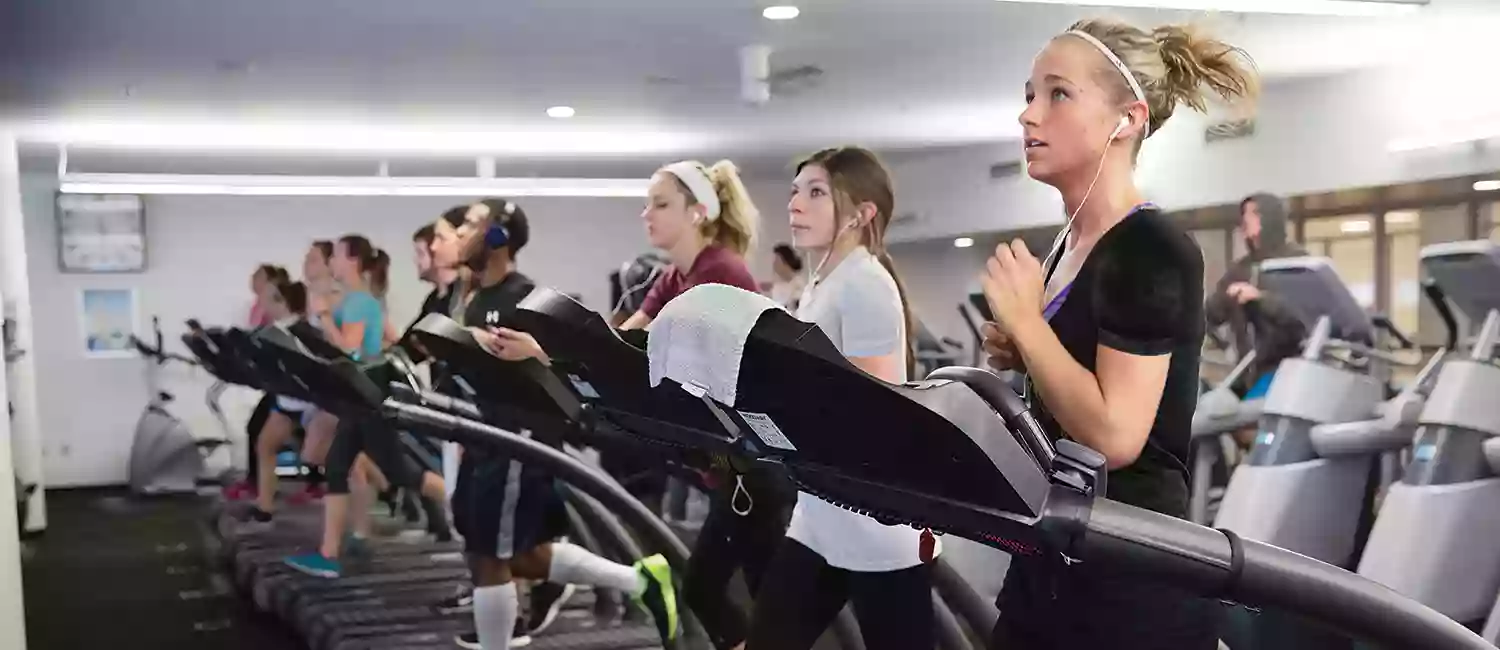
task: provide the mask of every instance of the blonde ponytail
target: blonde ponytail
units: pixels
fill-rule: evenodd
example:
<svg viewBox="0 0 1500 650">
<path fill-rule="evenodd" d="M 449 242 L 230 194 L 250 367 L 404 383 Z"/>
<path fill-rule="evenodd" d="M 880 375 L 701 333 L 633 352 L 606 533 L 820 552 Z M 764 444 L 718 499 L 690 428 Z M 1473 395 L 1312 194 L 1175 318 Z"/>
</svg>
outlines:
<svg viewBox="0 0 1500 650">
<path fill-rule="evenodd" d="M 1211 92 L 1227 102 L 1252 101 L 1258 97 L 1260 83 L 1252 61 L 1244 51 L 1222 41 L 1204 36 L 1194 28 L 1184 25 L 1167 25 L 1154 28 L 1152 35 L 1158 46 L 1165 69 L 1163 87 L 1169 101 L 1188 106 L 1201 112 L 1207 110 L 1206 94 Z"/>
<path fill-rule="evenodd" d="M 1253 59 L 1242 49 L 1205 35 L 1195 27 L 1184 25 L 1165 25 L 1147 31 L 1123 22 L 1104 19 L 1093 19 L 1076 22 L 1068 31 L 1083 32 L 1095 38 L 1122 62 L 1144 92 L 1150 115 L 1148 134 L 1153 134 L 1171 117 L 1179 104 L 1202 112 L 1207 110 L 1209 92 L 1228 103 L 1252 104 L 1259 94 L 1260 80 Z M 1098 77 L 1113 85 L 1120 102 L 1134 100 L 1133 92 L 1121 75 L 1102 58 Z"/>
<path fill-rule="evenodd" d="M 717 219 L 704 222 L 701 228 L 705 238 L 743 257 L 750 251 L 756 237 L 759 221 L 759 213 L 741 179 L 734 163 L 728 160 L 722 160 L 707 169 L 707 174 L 712 183 L 720 205 L 720 213 Z"/>
</svg>

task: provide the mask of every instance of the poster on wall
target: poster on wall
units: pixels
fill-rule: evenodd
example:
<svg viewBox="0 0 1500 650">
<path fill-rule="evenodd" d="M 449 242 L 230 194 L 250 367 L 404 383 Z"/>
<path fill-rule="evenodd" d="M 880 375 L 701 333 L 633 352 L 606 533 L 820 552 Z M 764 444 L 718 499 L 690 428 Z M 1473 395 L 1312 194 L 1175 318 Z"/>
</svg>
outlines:
<svg viewBox="0 0 1500 650">
<path fill-rule="evenodd" d="M 87 288 L 80 290 L 79 299 L 80 326 L 85 356 L 91 358 L 129 358 L 136 354 L 131 342 L 138 321 L 136 293 L 134 289 L 108 289 Z"/>
</svg>

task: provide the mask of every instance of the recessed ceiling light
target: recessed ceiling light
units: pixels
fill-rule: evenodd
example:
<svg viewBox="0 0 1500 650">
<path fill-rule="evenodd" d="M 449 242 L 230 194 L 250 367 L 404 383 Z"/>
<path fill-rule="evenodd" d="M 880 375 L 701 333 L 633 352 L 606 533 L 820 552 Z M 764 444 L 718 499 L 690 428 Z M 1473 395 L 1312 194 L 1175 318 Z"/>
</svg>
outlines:
<svg viewBox="0 0 1500 650">
<path fill-rule="evenodd" d="M 1387 224 L 1410 224 L 1416 221 L 1418 217 L 1417 213 L 1413 211 L 1394 211 L 1385 213 L 1385 220 Z"/>
<path fill-rule="evenodd" d="M 1364 219 L 1353 219 L 1340 222 L 1340 229 L 1343 233 L 1350 234 L 1367 233 L 1371 231 L 1371 221 Z"/>
<path fill-rule="evenodd" d="M 1482 180 L 1474 183 L 1472 188 L 1476 191 L 1493 191 L 1500 190 L 1500 180 Z"/>
<path fill-rule="evenodd" d="M 795 6 L 783 5 L 766 7 L 762 13 L 764 18 L 771 20 L 789 20 L 797 18 L 800 14 L 800 10 Z"/>
<path fill-rule="evenodd" d="M 569 106 L 554 106 L 547 109 L 546 113 L 550 117 L 558 119 L 564 119 L 573 117 L 576 112 L 574 108 Z"/>
<path fill-rule="evenodd" d="M 974 240 L 969 237 L 959 237 L 954 240 L 953 245 L 957 248 L 966 248 L 974 246 Z"/>
</svg>

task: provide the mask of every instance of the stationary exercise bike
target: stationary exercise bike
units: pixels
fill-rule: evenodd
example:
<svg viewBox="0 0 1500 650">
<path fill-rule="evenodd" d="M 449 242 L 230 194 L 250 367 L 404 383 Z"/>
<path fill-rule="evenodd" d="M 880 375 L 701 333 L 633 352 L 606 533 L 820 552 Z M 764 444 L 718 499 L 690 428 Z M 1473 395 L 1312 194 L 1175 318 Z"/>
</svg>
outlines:
<svg viewBox="0 0 1500 650">
<path fill-rule="evenodd" d="M 136 426 L 128 466 L 128 481 L 133 494 L 146 496 L 195 493 L 206 471 L 207 457 L 230 441 L 226 438 L 196 438 L 183 421 L 169 409 L 176 397 L 159 386 L 158 373 L 161 368 L 173 362 L 195 367 L 199 365 L 196 360 L 165 351 L 158 318 L 152 317 L 154 345 L 132 336 L 131 343 L 147 363 L 147 385 L 149 401 Z M 212 400 L 217 395 L 210 389 L 210 410 L 217 410 Z M 210 482 L 222 481 L 223 476 L 210 477 Z"/>
</svg>

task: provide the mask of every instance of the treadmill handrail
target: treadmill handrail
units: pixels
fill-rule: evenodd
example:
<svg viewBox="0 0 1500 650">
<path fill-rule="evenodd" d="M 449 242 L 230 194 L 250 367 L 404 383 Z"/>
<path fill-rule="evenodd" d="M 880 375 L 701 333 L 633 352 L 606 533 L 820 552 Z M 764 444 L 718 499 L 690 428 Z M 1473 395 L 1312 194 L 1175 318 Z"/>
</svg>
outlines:
<svg viewBox="0 0 1500 650">
<path fill-rule="evenodd" d="M 648 537 L 651 547 L 663 553 L 674 567 L 686 567 L 688 548 L 666 525 L 642 504 L 611 479 L 562 451 L 527 437 L 480 422 L 394 399 L 387 399 L 380 408 L 383 414 L 409 426 L 418 427 L 436 437 L 445 437 L 442 432 L 463 432 L 456 439 L 467 444 L 478 442 L 503 448 L 505 453 L 523 464 L 532 465 L 566 482 L 603 503 L 610 511 L 627 520 L 633 530 Z"/>
<path fill-rule="evenodd" d="M 1422 288 L 1424 295 L 1437 312 L 1444 324 L 1446 335 L 1444 348 L 1448 350 L 1456 350 L 1459 343 L 1459 326 L 1446 295 L 1436 281 L 1429 277 L 1422 280 Z"/>
<path fill-rule="evenodd" d="M 1206 596 L 1291 612 L 1331 627 L 1349 636 L 1405 650 L 1495 650 L 1493 646 L 1459 623 L 1376 582 L 1299 554 L 1256 541 L 1240 539 L 1242 562 L 1238 579 L 1234 579 L 1234 551 L 1230 538 L 1221 531 L 1108 500 L 1096 501 L 1082 542 L 1084 562 L 1102 556 L 1111 557 L 1110 567 L 1135 571 Z"/>
</svg>

